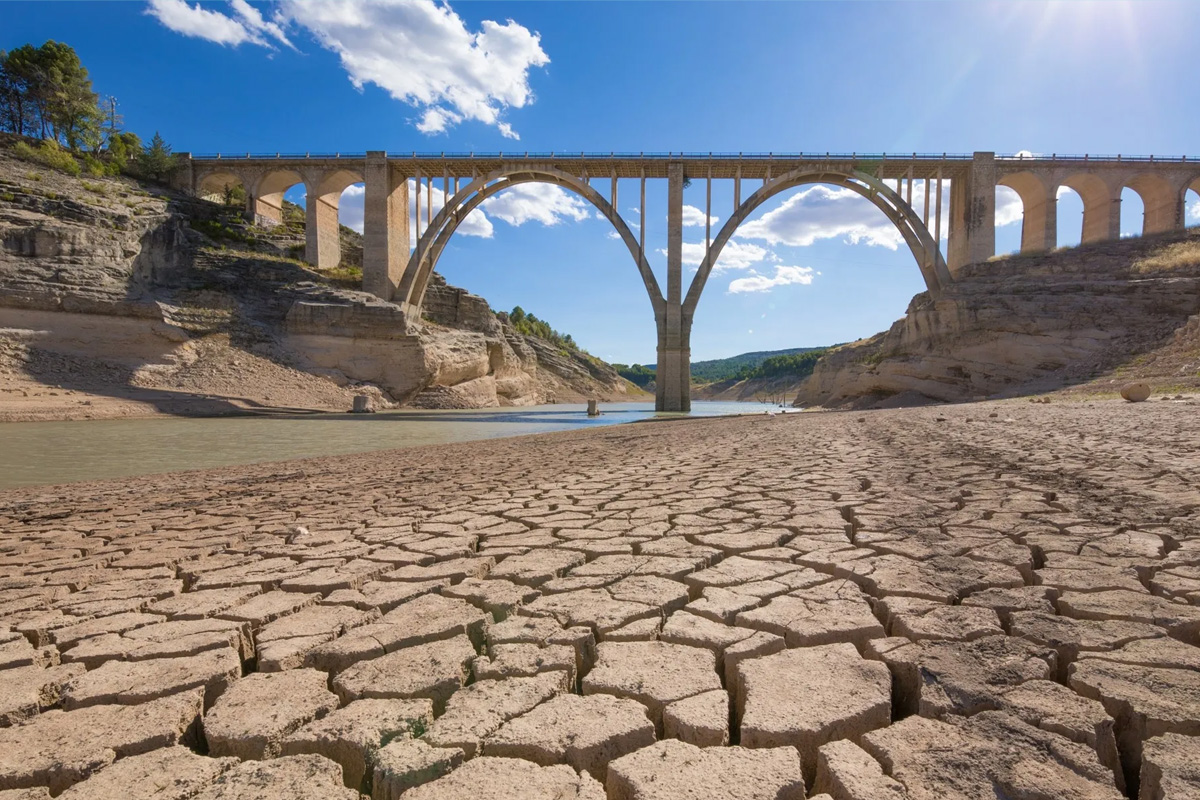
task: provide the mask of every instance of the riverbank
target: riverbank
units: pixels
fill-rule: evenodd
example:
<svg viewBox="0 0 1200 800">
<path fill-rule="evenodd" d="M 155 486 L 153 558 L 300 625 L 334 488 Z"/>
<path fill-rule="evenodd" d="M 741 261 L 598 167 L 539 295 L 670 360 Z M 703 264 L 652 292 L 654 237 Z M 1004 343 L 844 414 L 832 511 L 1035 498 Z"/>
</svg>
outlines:
<svg viewBox="0 0 1200 800">
<path fill-rule="evenodd" d="M 400 781 L 426 782 L 421 798 L 461 798 L 471 785 L 517 796 L 535 781 L 577 798 L 628 797 L 630 785 L 672 797 L 700 784 L 774 797 L 826 791 L 856 800 L 894 794 L 1067 796 L 1113 800 L 1150 796 L 1173 780 L 1179 797 L 1200 789 L 1193 767 L 1200 755 L 1200 489 L 1200 422 L 1195 401 L 1033 403 L 1016 401 L 871 412 L 765 415 L 606 428 L 0 492 L 0 624 L 8 629 L 0 680 L 0 788 L 47 785 L 91 796 L 134 775 L 189 776 L 198 788 L 254 783 L 256 793 L 356 798 Z"/>
<path fill-rule="evenodd" d="M 600 416 L 588 417 L 585 404 L 566 404 L 503 408 L 446 410 L 396 409 L 365 415 L 292 411 L 286 415 L 259 409 L 253 414 L 224 414 L 217 418 L 181 418 L 162 414 L 145 418 L 50 422 L 0 423 L 0 489 L 26 485 L 40 485 L 370 451 L 605 426 L 677 415 L 657 415 L 652 403 L 602 403 Z M 761 413 L 762 407 L 756 404 L 694 402 L 693 416 Z"/>
</svg>

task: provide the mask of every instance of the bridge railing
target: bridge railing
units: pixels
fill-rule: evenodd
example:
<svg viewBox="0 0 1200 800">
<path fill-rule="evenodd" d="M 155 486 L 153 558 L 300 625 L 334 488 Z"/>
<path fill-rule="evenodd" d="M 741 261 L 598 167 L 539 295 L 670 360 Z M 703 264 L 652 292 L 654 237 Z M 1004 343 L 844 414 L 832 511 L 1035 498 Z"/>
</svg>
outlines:
<svg viewBox="0 0 1200 800">
<path fill-rule="evenodd" d="M 726 152 L 695 153 L 673 152 L 564 152 L 556 151 L 534 152 L 500 152 L 495 153 L 453 152 L 397 154 L 388 152 L 388 158 L 392 160 L 408 159 L 415 160 L 466 159 L 487 160 L 516 159 L 597 161 L 602 160 L 676 159 L 688 161 L 729 160 L 786 160 L 875 161 L 972 161 L 973 154 L 949 153 L 914 153 L 800 152 L 796 153 Z M 1044 154 L 1016 153 L 1012 154 L 996 154 L 996 159 L 1002 161 L 1043 161 L 1183 163 L 1200 161 L 1196 157 L 1178 156 L 1108 154 Z M 337 159 L 364 160 L 366 153 L 246 153 L 190 154 L 193 160 L 213 161 Z"/>
</svg>

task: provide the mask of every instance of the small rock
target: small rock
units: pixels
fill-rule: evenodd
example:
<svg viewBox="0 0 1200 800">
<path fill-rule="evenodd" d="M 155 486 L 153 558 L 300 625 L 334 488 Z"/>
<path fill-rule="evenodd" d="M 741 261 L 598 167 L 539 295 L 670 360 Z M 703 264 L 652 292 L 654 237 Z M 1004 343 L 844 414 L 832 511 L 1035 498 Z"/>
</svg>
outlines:
<svg viewBox="0 0 1200 800">
<path fill-rule="evenodd" d="M 1151 389 L 1148 384 L 1141 382 L 1136 382 L 1125 385 L 1121 388 L 1120 393 L 1122 398 L 1129 402 L 1142 402 L 1148 399 L 1151 393 Z"/>
</svg>

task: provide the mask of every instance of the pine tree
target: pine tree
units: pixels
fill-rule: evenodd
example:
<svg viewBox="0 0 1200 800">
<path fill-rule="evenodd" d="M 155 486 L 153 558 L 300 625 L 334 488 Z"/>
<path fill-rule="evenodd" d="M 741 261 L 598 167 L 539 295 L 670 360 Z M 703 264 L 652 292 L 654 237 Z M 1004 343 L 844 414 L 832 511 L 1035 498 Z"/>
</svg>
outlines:
<svg viewBox="0 0 1200 800">
<path fill-rule="evenodd" d="M 175 167 L 175 160 L 170 148 L 166 143 L 160 133 L 156 131 L 150 143 L 144 146 L 138 160 L 139 171 L 145 176 L 156 181 L 163 181 L 168 177 Z"/>
</svg>

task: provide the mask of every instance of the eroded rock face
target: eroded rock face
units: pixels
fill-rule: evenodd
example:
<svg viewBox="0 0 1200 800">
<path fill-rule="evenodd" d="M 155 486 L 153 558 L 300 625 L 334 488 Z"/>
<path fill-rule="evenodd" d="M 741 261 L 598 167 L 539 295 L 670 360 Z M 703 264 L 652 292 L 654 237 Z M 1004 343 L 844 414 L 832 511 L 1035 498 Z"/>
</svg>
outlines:
<svg viewBox="0 0 1200 800">
<path fill-rule="evenodd" d="M 942 401 L 956 402 L 999 393 L 1018 395 L 1080 381 L 1171 339 L 1171 333 L 1200 311 L 1199 275 L 1194 265 L 1162 272 L 1139 272 L 1137 264 L 1180 244 L 1186 235 L 1175 234 L 1136 243 L 1106 242 L 1048 254 L 1017 255 L 964 267 L 938 297 L 921 292 L 911 300 L 905 315 L 886 332 L 828 353 L 800 388 L 795 406 L 846 405 L 892 407 Z M 1130 398 L 1144 397 L 1135 383 L 1129 386 Z M 1175 294 L 1183 285 L 1188 287 L 1180 297 Z"/>
</svg>

